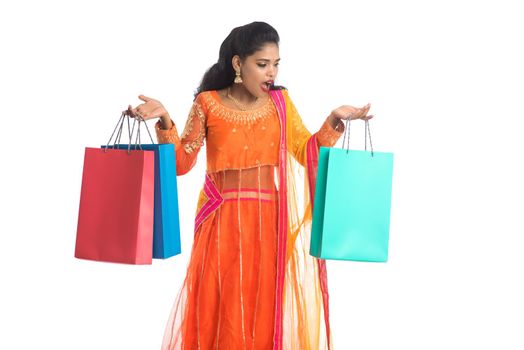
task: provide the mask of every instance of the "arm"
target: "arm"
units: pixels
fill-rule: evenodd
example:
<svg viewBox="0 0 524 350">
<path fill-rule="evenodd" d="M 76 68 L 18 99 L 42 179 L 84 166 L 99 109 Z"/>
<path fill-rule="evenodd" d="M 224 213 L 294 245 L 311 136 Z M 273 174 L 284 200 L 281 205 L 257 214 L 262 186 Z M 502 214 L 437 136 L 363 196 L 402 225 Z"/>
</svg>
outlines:
<svg viewBox="0 0 524 350">
<path fill-rule="evenodd" d="M 288 148 L 299 163 L 305 166 L 307 159 L 307 144 L 310 138 L 314 137 L 318 146 L 330 147 L 334 146 L 344 131 L 344 125 L 340 120 L 329 117 L 325 120 L 318 132 L 312 135 L 304 125 L 300 116 L 286 90 L 283 90 L 286 104 L 286 113 L 288 120 Z"/>
<path fill-rule="evenodd" d="M 162 121 L 158 121 L 155 126 L 158 142 L 162 144 L 171 143 L 175 145 L 177 175 L 183 175 L 190 171 L 196 163 L 197 156 L 203 144 L 206 133 L 206 118 L 198 97 L 194 102 L 189 113 L 184 130 L 179 138 L 175 124 L 170 120 L 166 123 Z M 162 129 L 165 124 L 169 129 Z"/>
</svg>

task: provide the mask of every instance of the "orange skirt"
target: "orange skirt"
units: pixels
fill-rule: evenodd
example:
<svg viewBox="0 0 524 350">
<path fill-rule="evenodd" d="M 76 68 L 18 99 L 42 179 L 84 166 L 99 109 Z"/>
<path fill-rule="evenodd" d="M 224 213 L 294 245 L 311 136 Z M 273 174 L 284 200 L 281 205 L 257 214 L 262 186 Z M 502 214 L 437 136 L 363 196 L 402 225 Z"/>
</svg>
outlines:
<svg viewBox="0 0 524 350">
<path fill-rule="evenodd" d="M 264 190 L 248 188 L 221 190 L 224 202 L 205 219 L 196 232 L 186 278 L 168 323 L 162 349 L 271 349 L 273 344 L 275 309 L 278 203 L 276 189 Z"/>
</svg>

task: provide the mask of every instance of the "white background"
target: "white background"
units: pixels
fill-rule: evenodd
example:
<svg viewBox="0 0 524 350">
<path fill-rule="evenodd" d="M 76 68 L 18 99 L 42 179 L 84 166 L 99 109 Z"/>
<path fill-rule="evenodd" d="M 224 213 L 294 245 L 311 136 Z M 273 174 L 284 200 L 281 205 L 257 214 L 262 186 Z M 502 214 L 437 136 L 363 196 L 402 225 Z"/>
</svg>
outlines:
<svg viewBox="0 0 524 350">
<path fill-rule="evenodd" d="M 197 166 L 189 174 L 179 178 L 183 255 L 148 266 L 129 266 L 77 260 L 73 257 L 82 171 L 84 147 L 105 143 L 123 108 L 139 103 L 137 95 L 142 93 L 163 101 L 181 130 L 192 102 L 192 95 L 206 69 L 217 60 L 220 43 L 234 27 L 260 19 L 276 27 L 281 37 L 281 68 L 277 82 L 287 87 L 309 130 L 316 131 L 331 110 L 343 104 L 361 105 L 371 101 L 375 119 L 370 123 L 375 150 L 395 152 L 395 162 L 389 263 L 328 262 L 332 325 L 336 349 L 524 349 L 523 225 L 522 138 L 524 59 L 522 42 L 523 14 L 515 1 L 367 1 L 333 3 L 325 0 L 312 5 L 267 1 L 252 2 L 98 1 L 80 2 L 51 0 L 4 2 L 0 6 L 0 95 L 1 127 L 4 147 L 1 153 L 0 288 L 1 349 L 159 349 L 168 314 L 182 281 L 192 242 L 193 216 L 205 169 L 205 152 L 201 152 Z M 364 124 L 357 123 L 353 148 L 359 148 Z"/>
</svg>

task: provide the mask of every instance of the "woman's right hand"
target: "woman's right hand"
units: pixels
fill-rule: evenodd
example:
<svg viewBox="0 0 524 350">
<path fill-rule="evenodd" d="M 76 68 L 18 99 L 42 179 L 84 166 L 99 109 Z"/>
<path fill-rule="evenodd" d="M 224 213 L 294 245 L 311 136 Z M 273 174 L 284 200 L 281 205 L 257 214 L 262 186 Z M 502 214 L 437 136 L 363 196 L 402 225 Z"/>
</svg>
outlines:
<svg viewBox="0 0 524 350">
<path fill-rule="evenodd" d="M 147 97 L 143 95 L 139 95 L 138 98 L 145 102 L 134 108 L 129 104 L 128 111 L 133 118 L 141 117 L 146 120 L 157 118 L 161 118 L 164 123 L 165 119 L 169 120 L 169 115 L 165 108 L 160 101 Z"/>
</svg>

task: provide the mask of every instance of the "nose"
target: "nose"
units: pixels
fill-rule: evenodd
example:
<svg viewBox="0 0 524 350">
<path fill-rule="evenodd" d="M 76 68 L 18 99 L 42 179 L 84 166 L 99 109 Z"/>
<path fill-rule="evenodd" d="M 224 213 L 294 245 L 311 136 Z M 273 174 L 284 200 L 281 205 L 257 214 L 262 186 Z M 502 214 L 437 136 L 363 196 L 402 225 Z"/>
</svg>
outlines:
<svg viewBox="0 0 524 350">
<path fill-rule="evenodd" d="M 276 74 L 276 67 L 272 66 L 270 66 L 268 73 L 269 79 L 274 79 L 274 78 Z"/>
</svg>

